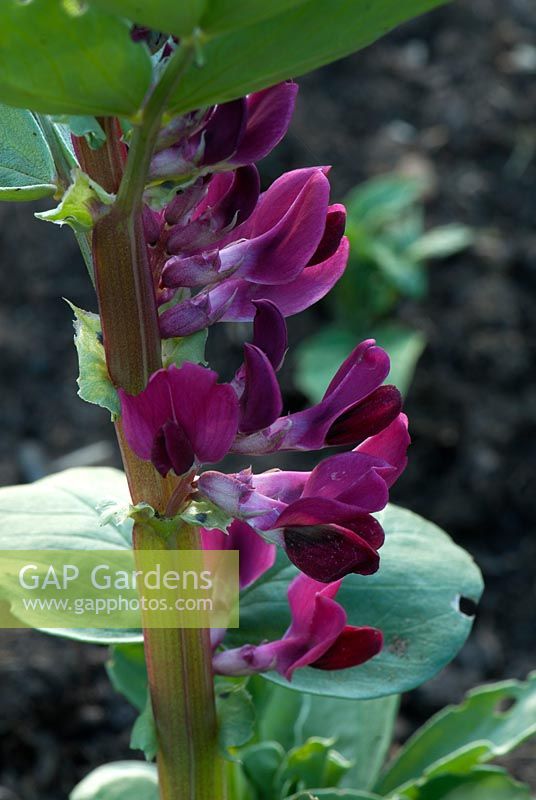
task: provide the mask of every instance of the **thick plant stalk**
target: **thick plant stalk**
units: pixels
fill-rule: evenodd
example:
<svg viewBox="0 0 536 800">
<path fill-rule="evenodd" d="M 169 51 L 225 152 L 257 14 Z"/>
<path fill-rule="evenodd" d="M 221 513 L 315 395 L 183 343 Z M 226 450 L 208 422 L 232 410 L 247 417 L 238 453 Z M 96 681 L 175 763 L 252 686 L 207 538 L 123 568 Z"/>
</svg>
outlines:
<svg viewBox="0 0 536 800">
<path fill-rule="evenodd" d="M 99 150 L 93 151 L 80 139 L 77 146 L 82 168 L 108 191 L 118 193 L 118 200 L 108 215 L 98 222 L 93 231 L 93 252 L 98 300 L 108 369 L 115 385 L 135 395 L 144 388 L 150 375 L 161 366 L 161 346 L 155 297 L 148 265 L 141 219 L 141 199 L 150 156 L 168 94 L 174 87 L 189 59 L 189 51 L 183 47 L 183 53 L 177 52 L 142 110 L 142 121 L 134 134 L 125 168 L 125 151 L 114 120 L 103 120 L 108 142 Z M 195 629 L 143 629 L 150 691 L 159 747 L 157 762 L 161 800 L 225 800 L 223 764 L 218 754 L 211 653 L 208 631 Z M 162 478 L 152 465 L 138 459 L 125 442 L 119 421 L 116 428 L 133 502 L 146 501 L 163 515 L 173 493 L 174 480 Z M 135 525 L 134 551 L 146 549 L 198 549 L 199 535 L 195 528 L 183 526 L 167 541 L 146 526 Z"/>
</svg>

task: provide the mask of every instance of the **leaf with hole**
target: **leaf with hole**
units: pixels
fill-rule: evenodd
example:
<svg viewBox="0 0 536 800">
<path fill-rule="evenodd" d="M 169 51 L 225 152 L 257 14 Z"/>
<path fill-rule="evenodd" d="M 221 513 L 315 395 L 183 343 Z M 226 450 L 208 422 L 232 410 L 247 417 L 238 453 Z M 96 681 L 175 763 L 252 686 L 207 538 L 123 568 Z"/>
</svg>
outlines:
<svg viewBox="0 0 536 800">
<path fill-rule="evenodd" d="M 31 113 L 25 110 L 13 108 L 0 104 L 0 200 L 17 201 L 33 200 L 53 195 L 56 190 L 55 166 L 48 146 L 39 126 Z"/>
<path fill-rule="evenodd" d="M 344 698 L 369 699 L 403 692 L 422 684 L 438 672 L 462 647 L 472 627 L 472 618 L 460 611 L 460 598 L 466 597 L 475 603 L 479 600 L 483 587 L 480 571 L 469 555 L 436 526 L 407 510 L 391 505 L 377 516 L 386 532 L 386 542 L 381 552 L 381 564 L 378 572 L 371 576 L 350 575 L 345 578 L 336 599 L 347 610 L 349 625 L 373 625 L 383 630 L 385 643 L 382 652 L 372 660 L 356 668 L 332 672 L 306 668 L 295 672 L 289 688 L 310 693 Z M 230 647 L 280 638 L 289 624 L 286 590 L 297 572 L 283 554 L 279 554 L 276 564 L 258 581 L 241 594 L 240 629 L 229 631 Z M 266 678 L 285 686 L 289 685 L 278 673 L 267 673 Z"/>
<path fill-rule="evenodd" d="M 418 731 L 404 746 L 374 788 L 381 793 L 386 794 L 419 780 L 424 776 L 453 771 L 451 762 L 463 755 L 464 772 L 469 770 L 476 763 L 505 755 L 526 739 L 536 733 L 536 673 L 531 673 L 526 682 L 508 681 L 478 688 L 468 693 L 466 700 L 460 705 L 447 707 L 436 715 Z M 456 771 L 460 771 L 459 764 Z"/>
<path fill-rule="evenodd" d="M 50 114 L 102 116 L 107 115 L 131 116 L 139 109 L 151 80 L 152 68 L 149 54 L 144 45 L 132 42 L 128 22 L 101 10 L 87 7 L 84 3 L 50 0 L 31 0 L 23 3 L 18 0 L 2 0 L 0 7 L 0 100 L 10 105 Z"/>
</svg>

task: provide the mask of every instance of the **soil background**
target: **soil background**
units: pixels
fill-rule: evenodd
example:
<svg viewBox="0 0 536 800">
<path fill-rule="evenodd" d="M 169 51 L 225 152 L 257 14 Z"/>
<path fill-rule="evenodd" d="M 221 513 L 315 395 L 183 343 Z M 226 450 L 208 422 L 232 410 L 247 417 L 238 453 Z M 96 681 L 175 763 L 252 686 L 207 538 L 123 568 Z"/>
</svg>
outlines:
<svg viewBox="0 0 536 800">
<path fill-rule="evenodd" d="M 288 138 L 263 165 L 264 181 L 271 181 L 283 170 L 311 164 L 332 164 L 333 199 L 338 202 L 351 187 L 369 177 L 393 169 L 425 173 L 435 185 L 426 208 L 428 225 L 461 221 L 476 228 L 477 238 L 473 249 L 430 268 L 430 293 L 423 302 L 403 302 L 397 316 L 427 333 L 428 344 L 406 402 L 413 439 L 409 467 L 393 492 L 393 499 L 435 521 L 472 553 L 483 570 L 487 586 L 472 636 L 460 656 L 433 681 L 404 698 L 398 733 L 400 740 L 443 704 L 460 700 L 464 691 L 482 681 L 525 676 L 536 664 L 535 611 L 536 515 L 536 385 L 534 378 L 536 339 L 536 232 L 534 226 L 536 174 L 536 8 L 531 0 L 466 0 L 435 11 L 397 30 L 365 51 L 304 78 L 294 121 Z M 0 205 L 0 382 L 0 485 L 28 481 L 71 464 L 118 464 L 108 415 L 76 398 L 76 358 L 72 340 L 71 313 L 61 297 L 95 311 L 91 287 L 70 233 L 33 221 L 29 206 Z M 104 673 L 105 650 L 32 633 L 0 631 L 0 800 L 61 800 L 92 767 L 107 761 L 134 757 L 127 748 L 133 710 L 113 692 Z M 513 772 L 536 787 L 535 747 L 528 744 L 508 762 Z M 293 343 L 318 329 L 325 313 L 320 305 L 290 324 Z M 291 360 L 285 376 L 287 406 L 295 410 L 305 402 L 291 382 Z M 239 358 L 238 331 L 217 348 Z"/>
</svg>

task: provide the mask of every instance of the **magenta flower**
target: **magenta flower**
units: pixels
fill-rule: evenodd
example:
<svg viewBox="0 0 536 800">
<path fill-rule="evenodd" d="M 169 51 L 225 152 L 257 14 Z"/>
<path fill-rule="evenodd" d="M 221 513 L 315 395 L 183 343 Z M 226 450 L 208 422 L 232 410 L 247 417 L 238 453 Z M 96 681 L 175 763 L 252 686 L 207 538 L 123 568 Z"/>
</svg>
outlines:
<svg viewBox="0 0 536 800">
<path fill-rule="evenodd" d="M 276 670 L 290 681 L 295 670 L 307 666 L 327 670 L 344 669 L 364 663 L 379 653 L 383 644 L 382 632 L 374 628 L 348 626 L 346 612 L 334 599 L 340 587 L 341 581 L 326 584 L 319 583 L 304 575 L 299 575 L 291 584 L 288 591 L 288 597 L 291 614 L 291 624 L 281 640 L 256 645 L 246 645 L 240 648 L 218 652 L 213 656 L 213 666 L 216 673 L 236 676 Z"/>
<path fill-rule="evenodd" d="M 160 370 L 153 374 L 145 390 L 134 397 L 119 388 L 124 433 L 130 447 L 141 459 L 152 462 L 164 477 L 172 468 L 177 475 L 185 474 L 195 465 L 218 462 L 227 453 L 236 434 L 238 423 L 238 400 L 231 386 L 217 384 L 217 373 L 198 365 L 186 363 L 179 368 L 173 366 Z"/>
<path fill-rule="evenodd" d="M 182 178 L 197 174 L 229 169 L 254 163 L 265 157 L 283 138 L 291 121 L 298 89 L 297 84 L 288 81 L 239 99 L 213 107 L 206 112 L 196 112 L 173 121 L 161 133 L 157 152 L 152 159 L 149 178 L 153 181 L 163 181 Z M 169 147 L 170 139 L 173 144 Z"/>
<path fill-rule="evenodd" d="M 229 528 L 227 533 L 217 530 L 201 530 L 203 548 L 207 550 L 239 550 L 239 583 L 240 589 L 244 589 L 255 581 L 269 569 L 273 566 L 276 555 L 276 546 L 267 542 L 245 523 L 236 519 Z"/>
<path fill-rule="evenodd" d="M 402 404 L 401 395 L 395 387 L 381 385 L 389 372 L 389 356 L 372 340 L 366 340 L 357 346 L 341 366 L 328 387 L 322 401 L 316 405 L 303 411 L 280 417 L 264 428 L 254 432 L 241 430 L 232 447 L 233 452 L 244 454 L 264 454 L 284 450 L 313 450 L 335 445 L 351 445 L 375 435 L 390 425 L 400 413 Z"/>
<path fill-rule="evenodd" d="M 368 439 L 352 452 L 335 455 L 323 461 L 310 473 L 273 470 L 255 476 L 248 470 L 232 475 L 211 471 L 203 473 L 197 481 L 198 492 L 230 515 L 247 523 L 252 535 L 256 532 L 283 545 L 291 561 L 302 571 L 316 580 L 327 583 L 337 580 L 350 573 L 371 574 L 379 567 L 379 550 L 384 540 L 383 530 L 372 514 L 384 508 L 388 501 L 389 489 L 404 469 L 409 438 L 406 416 L 401 413 L 383 432 Z"/>
<path fill-rule="evenodd" d="M 185 336 L 219 321 L 250 321 L 255 315 L 255 300 L 270 300 L 276 304 L 284 316 L 290 316 L 306 308 L 324 296 L 341 276 L 347 263 L 348 243 L 344 237 L 345 211 L 341 205 L 329 205 L 329 182 L 324 168 L 310 168 L 287 173 L 274 183 L 259 199 L 253 212 L 252 207 L 257 185 L 252 176 L 219 176 L 211 179 L 207 196 L 188 212 L 190 222 L 166 229 L 165 254 L 160 240 L 154 240 L 158 224 L 153 216 L 147 223 L 147 230 L 161 261 L 152 271 L 161 275 L 162 302 L 168 302 L 180 288 L 199 288 L 198 293 L 167 308 L 159 317 L 163 337 Z M 230 193 L 233 200 L 226 205 L 226 214 L 218 211 L 219 198 Z M 163 215 L 173 220 L 169 208 Z M 184 204 L 185 199 L 180 195 L 176 202 Z"/>
</svg>

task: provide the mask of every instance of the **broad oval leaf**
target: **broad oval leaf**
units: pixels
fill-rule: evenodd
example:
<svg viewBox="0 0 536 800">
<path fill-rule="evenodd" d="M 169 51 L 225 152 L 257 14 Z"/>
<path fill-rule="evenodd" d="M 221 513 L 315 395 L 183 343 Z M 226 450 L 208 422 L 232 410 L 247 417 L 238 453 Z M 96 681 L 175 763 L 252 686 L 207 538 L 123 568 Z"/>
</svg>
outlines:
<svg viewBox="0 0 536 800">
<path fill-rule="evenodd" d="M 50 476 L 28 485 L 0 488 L 0 550 L 61 550 L 65 549 L 84 550 L 127 549 L 131 547 L 132 520 L 128 520 L 123 523 L 102 522 L 101 506 L 108 504 L 126 507 L 130 501 L 124 473 L 116 469 L 92 467 L 71 469 Z M 107 644 L 143 641 L 141 632 L 132 630 L 82 629 L 50 629 L 49 633 L 77 640 Z"/>
<path fill-rule="evenodd" d="M 33 200 L 52 195 L 56 192 L 54 163 L 48 146 L 39 126 L 31 113 L 25 110 L 13 108 L 0 104 L 0 200 L 16 201 Z"/>
<path fill-rule="evenodd" d="M 0 4 L 0 100 L 10 105 L 51 114 L 132 116 L 139 108 L 151 81 L 151 62 L 146 46 L 132 42 L 128 24 L 120 18 L 77 2 L 64 3 L 59 0 L 31 0 L 23 3 L 18 0 L 3 0 Z"/>
<path fill-rule="evenodd" d="M 296 77 L 356 51 L 369 44 L 397 25 L 445 2 L 445 0 L 408 0 L 402 4 L 399 0 L 335 0 L 309 0 L 276 15 L 241 29 L 210 38 L 203 46 L 203 67 L 192 66 L 183 79 L 170 105 L 173 111 L 183 113 L 203 106 L 234 99 L 292 77 Z"/>
<path fill-rule="evenodd" d="M 369 699 L 407 691 L 427 681 L 455 656 L 464 643 L 472 627 L 472 618 L 461 612 L 459 605 L 461 596 L 477 603 L 483 590 L 481 574 L 471 557 L 436 526 L 411 512 L 391 505 L 378 516 L 386 532 L 386 542 L 382 550 L 380 570 L 373 576 L 347 575 L 336 598 L 347 611 L 349 624 L 374 626 L 383 630 L 385 642 L 383 651 L 371 661 L 356 668 L 332 672 L 307 668 L 295 672 L 290 688 L 315 694 L 346 698 Z M 282 555 L 272 569 L 241 595 L 239 630 L 229 632 L 230 645 L 235 646 L 280 638 L 289 623 L 286 589 L 297 572 Z M 267 673 L 266 678 L 282 685 L 290 686 L 278 673 Z"/>
<path fill-rule="evenodd" d="M 478 688 L 469 692 L 463 703 L 443 709 L 421 728 L 404 746 L 377 784 L 375 790 L 385 794 L 425 776 L 442 772 L 460 772 L 459 764 L 454 770 L 453 762 L 464 756 L 469 768 L 476 763 L 505 755 L 529 737 L 536 734 L 536 672 L 530 675 L 526 682 L 512 680 Z"/>
<path fill-rule="evenodd" d="M 158 800 L 159 796 L 156 766 L 138 761 L 120 761 L 107 764 L 96 769 L 83 779 L 69 795 L 69 800 L 134 800 Z"/>
<path fill-rule="evenodd" d="M 185 36 L 191 33 L 199 23 L 206 5 L 207 0 L 150 0 L 150 3 L 145 0 L 91 0 L 91 3 L 105 10 L 119 14 L 137 23 L 165 33 L 172 33 L 179 37 Z"/>
</svg>

